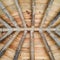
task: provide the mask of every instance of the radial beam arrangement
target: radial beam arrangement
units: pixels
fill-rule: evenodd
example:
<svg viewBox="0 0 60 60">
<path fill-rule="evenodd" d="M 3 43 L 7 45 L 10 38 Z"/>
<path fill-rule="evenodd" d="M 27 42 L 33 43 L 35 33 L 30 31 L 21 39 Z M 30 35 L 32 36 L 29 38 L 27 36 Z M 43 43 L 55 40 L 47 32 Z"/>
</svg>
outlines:
<svg viewBox="0 0 60 60">
<path fill-rule="evenodd" d="M 58 38 L 53 34 L 51 30 L 50 30 L 54 23 L 58 21 L 59 19 L 60 21 L 59 17 L 60 19 L 60 12 L 59 12 L 56 17 L 52 20 L 48 27 L 46 28 L 50 29 L 46 31 L 49 33 L 49 34 L 57 44 L 60 48 L 60 42 Z M 60 37 L 60 27 L 59 29 L 60 25 L 57 26 L 53 29 L 55 29 L 54 32 L 58 34 L 56 35 L 59 35 Z"/>
<path fill-rule="evenodd" d="M 52 32 L 48 30 L 47 32 L 49 33 L 49 34 L 57 44 L 60 48 L 60 41 Z"/>
<path fill-rule="evenodd" d="M 19 28 L 18 24 L 16 22 L 12 16 L 10 14 L 2 3 L 0 0 L 0 7 L 3 11 L 5 14 L 15 26 L 17 28 Z"/>
<path fill-rule="evenodd" d="M 11 29 L 1 38 L 0 37 L 0 41 L 1 41 L 12 33 L 12 30 L 10 26 L 4 21 L 0 18 L 0 22 L 4 24 L 5 25 L 7 29 Z M 1 29 L 1 28 L 0 27 L 0 29 Z M 2 30 L 3 30 L 3 29 L 2 28 Z"/>
<path fill-rule="evenodd" d="M 56 28 L 55 33 L 59 35 L 60 37 L 60 26 L 59 24 Z"/>
<path fill-rule="evenodd" d="M 54 0 L 49 0 L 49 3 L 48 1 L 47 6 L 44 12 L 45 12 L 42 19 L 40 26 L 36 28 L 35 23 L 35 17 L 36 19 L 35 15 L 36 11 L 35 6 L 36 8 L 35 4 L 36 6 L 36 0 L 31 0 L 31 27 L 28 27 L 26 24 L 25 19 L 23 13 L 24 13 L 26 12 L 22 12 L 21 3 L 20 5 L 19 0 L 14 0 L 14 2 L 16 6 L 15 9 L 16 7 L 19 17 L 20 18 L 21 18 L 22 23 L 23 27 L 19 27 L 19 26 L 13 17 L 13 15 L 12 17 L 8 10 L 9 9 L 5 8 L 4 4 L 3 4 L 1 0 L 0 2 L 0 8 L 1 8 L 3 12 L 6 16 L 8 19 L 9 20 L 13 23 L 14 27 L 13 26 L 11 27 L 9 23 L 7 23 L 4 19 L 0 17 L 0 23 L 1 23 L 6 27 L 0 27 L 0 31 L 1 33 L 5 32 L 7 33 L 0 38 L 0 43 L 5 42 L 3 41 L 7 39 L 4 38 L 8 38 L 8 40 L 5 44 L 0 51 L 0 58 L 1 58 L 12 43 L 19 34 L 20 32 L 24 32 L 22 36 L 20 41 L 19 42 L 15 52 L 15 55 L 13 56 L 13 60 L 18 60 L 19 56 L 20 53 L 21 55 L 22 46 L 25 40 L 27 34 L 29 31 L 30 37 L 29 41 L 30 39 L 30 50 L 29 54 L 30 52 L 29 58 L 30 56 L 30 60 L 35 60 L 35 49 L 34 44 L 35 46 L 34 41 L 35 43 L 34 38 L 34 34 L 35 32 L 39 32 L 40 35 L 42 39 L 41 39 L 43 42 L 48 55 L 50 59 L 51 60 L 55 60 L 55 58 L 52 50 L 51 49 L 51 48 L 48 42 L 46 41 L 49 39 L 46 39 L 46 35 L 45 37 L 44 32 L 46 32 L 50 35 L 48 36 L 53 39 L 53 40 L 57 45 L 57 47 L 60 47 L 60 41 L 58 37 L 60 37 L 60 23 L 59 25 L 60 19 L 60 12 L 56 13 L 58 14 L 52 19 L 54 20 L 49 21 L 49 24 L 46 28 L 44 27 L 43 26 L 45 21 L 47 21 L 48 22 L 46 19 L 47 19 L 49 12 L 53 4 Z M 57 22 L 58 20 L 58 24 Z M 56 32 L 56 36 L 55 34 Z M 44 60 L 44 58 L 42 59 Z"/>
<path fill-rule="evenodd" d="M 19 32 L 14 32 L 16 33 L 12 36 L 11 37 L 4 46 L 0 51 L 0 57 L 4 54 L 7 49 L 11 44 L 17 36 Z"/>
</svg>

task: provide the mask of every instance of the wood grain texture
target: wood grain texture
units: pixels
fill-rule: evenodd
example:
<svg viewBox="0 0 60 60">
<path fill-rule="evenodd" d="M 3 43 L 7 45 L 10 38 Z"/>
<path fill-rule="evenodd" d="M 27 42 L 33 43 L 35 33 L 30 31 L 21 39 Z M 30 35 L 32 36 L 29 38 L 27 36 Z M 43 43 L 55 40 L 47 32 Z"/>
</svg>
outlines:
<svg viewBox="0 0 60 60">
<path fill-rule="evenodd" d="M 34 44 L 35 56 L 35 60 L 50 60 L 50 59 L 47 52 L 46 51 L 45 46 L 43 42 L 40 34 L 38 33 L 40 32 L 35 31 L 34 34 Z M 35 0 L 36 5 L 35 6 L 35 25 L 34 25 L 37 29 L 40 25 L 43 17 L 49 1 L 47 0 Z M 1 0 L 1 1 L 4 5 L 5 7 L 11 15 L 15 20 L 17 23 L 19 27 L 23 28 L 22 22 L 20 17 L 19 16 L 16 6 L 14 2 L 14 0 Z M 32 15 L 31 6 L 31 0 L 19 0 L 19 4 L 21 5 L 22 12 L 24 16 L 25 20 L 26 23 L 28 28 L 30 27 L 30 29 L 32 25 L 31 22 L 32 18 L 31 13 Z M 23 34 L 23 32 L 20 32 L 17 37 L 16 37 L 12 43 L 6 51 L 4 55 L 0 58 L 0 60 L 13 60 L 16 50 L 16 49 Z M 19 54 L 18 60 L 30 60 L 30 33 L 29 31 L 26 35 L 26 37 L 23 44 L 21 51 L 21 54 Z M 60 11 L 60 0 L 54 0 L 52 7 L 51 5 L 51 10 L 49 12 L 45 22 L 44 21 L 43 27 L 46 28 L 49 24 L 56 16 Z M 44 34 L 49 45 L 55 58 L 55 60 L 60 60 L 60 50 L 56 44 L 55 42 L 50 36 L 47 32 L 44 32 Z M 14 27 L 14 25 L 12 23 L 2 10 L 0 7 L 0 18 L 1 18 L 5 21 L 12 27 Z M 7 41 L 9 40 L 10 36 L 6 37 L 8 38 L 5 38 L 3 42 L 0 42 L 0 49 L 4 46 Z M 60 25 L 60 19 L 59 17 L 58 21 L 56 21 L 53 25 L 53 27 L 56 27 L 59 23 Z M 2 35 L 1 33 L 0 32 L 0 37 L 3 36 L 3 35 L 4 34 L 6 33 L 4 31 L 3 33 Z M 2 24 L 0 24 L 0 28 L 3 27 L 5 26 Z M 60 41 L 60 38 L 58 35 L 59 39 Z M 11 33 L 14 34 L 14 33 L 15 32 Z"/>
</svg>

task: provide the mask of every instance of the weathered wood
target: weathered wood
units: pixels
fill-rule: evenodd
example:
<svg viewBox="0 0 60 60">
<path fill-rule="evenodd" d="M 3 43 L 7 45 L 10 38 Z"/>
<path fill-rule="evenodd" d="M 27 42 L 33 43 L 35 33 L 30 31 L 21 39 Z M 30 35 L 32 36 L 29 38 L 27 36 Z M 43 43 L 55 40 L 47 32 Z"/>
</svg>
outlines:
<svg viewBox="0 0 60 60">
<path fill-rule="evenodd" d="M 16 21 L 18 26 L 19 26 L 19 29 L 15 28 L 15 25 L 13 23 L 11 24 L 12 21 L 8 18 L 10 17 L 7 18 L 7 14 L 5 17 L 3 10 L 2 9 L 2 12 L 0 8 L 1 13 L 0 11 L 0 16 L 3 17 L 6 22 L 12 27 L 12 31 L 15 32 L 21 32 L 21 34 L 19 34 L 18 34 L 17 38 L 13 40 L 14 42 L 10 44 L 7 48 L 8 48 L 5 53 L 0 59 L 1 60 L 13 60 L 17 47 L 19 44 L 21 37 L 24 37 L 19 35 L 22 35 L 22 33 L 26 30 L 30 33 L 28 34 L 27 35 L 27 36 L 21 49 L 20 54 L 20 56 L 19 53 L 17 53 L 16 54 L 19 54 L 17 56 L 19 55 L 18 60 L 31 60 L 29 59 L 34 60 L 34 59 L 37 60 L 50 60 L 51 57 L 51 60 L 54 58 L 56 60 L 60 60 L 60 50 L 59 50 L 57 45 L 55 43 L 53 38 L 52 40 L 52 38 L 49 34 L 45 33 L 48 35 L 44 36 L 42 36 L 46 39 L 45 43 L 47 40 L 48 45 L 49 45 L 47 49 L 46 48 L 44 44 L 43 45 L 43 40 L 41 39 L 44 39 L 40 37 L 41 33 L 39 36 L 39 32 L 38 34 L 39 30 L 45 31 L 42 33 L 44 34 L 47 30 L 50 31 L 56 31 L 54 32 L 58 31 L 60 32 L 59 26 L 58 26 L 60 23 L 60 19 L 56 20 L 56 22 L 51 24 L 53 24 L 53 27 L 49 29 L 49 28 L 46 27 L 51 23 L 51 20 L 52 22 L 55 16 L 56 18 L 56 16 L 59 11 L 60 2 L 58 0 L 54 0 L 52 3 L 54 4 L 51 4 L 48 15 L 45 20 L 43 24 L 42 25 L 43 28 L 41 28 L 39 27 L 42 21 L 42 17 L 43 19 L 47 8 L 47 5 L 49 9 L 48 0 L 35 0 L 35 2 L 34 0 L 35 4 L 33 4 L 34 7 L 32 7 L 32 2 L 33 0 L 32 1 L 30 0 L 24 0 L 26 1 L 22 0 L 19 0 L 19 2 L 18 2 L 18 6 L 20 6 L 19 9 L 21 6 L 21 13 L 23 13 L 24 19 L 23 23 L 25 20 L 26 22 L 26 24 L 27 28 L 21 27 L 20 28 L 20 24 L 22 27 L 24 23 L 22 25 L 22 22 L 21 23 L 20 19 L 22 20 L 20 14 L 19 16 L 19 12 L 16 4 L 16 7 L 15 5 L 17 2 L 15 4 L 15 1 L 18 1 L 18 0 L 7 0 L 9 1 L 5 0 L 6 1 L 1 0 L 1 1 L 5 8 L 8 12 L 14 19 Z M 9 39 L 9 38 L 8 36 L 5 40 L 0 43 L 0 49 L 4 46 Z M 0 32 L 6 32 L 9 31 L 9 28 L 0 28 Z M 44 49 L 49 50 L 49 46 L 50 47 L 50 51 L 48 52 L 44 51 L 46 50 Z M 56 35 L 59 37 L 58 34 Z M 3 24 L 1 27 L 3 26 L 4 27 Z M 29 42 L 33 41 L 32 42 L 32 43 Z M 58 38 L 58 39 L 59 40 L 60 38 Z M 34 16 L 35 14 L 35 18 Z M 33 21 L 32 19 L 33 17 Z M 1 35 L 3 33 L 0 34 Z M 33 46 L 32 44 L 33 42 Z M 33 50 L 33 54 L 32 52 Z"/>
<path fill-rule="evenodd" d="M 15 0 L 15 3 L 19 13 L 20 18 L 21 17 L 23 24 L 24 27 L 26 27 L 26 25 L 24 17 L 20 6 L 18 0 Z"/>
<path fill-rule="evenodd" d="M 0 51 L 0 57 L 4 54 L 6 50 L 14 40 L 18 34 L 20 32 L 16 32 L 15 35 L 11 36 L 12 37 L 8 40 L 10 41 L 7 41 L 7 42 L 4 46 Z"/>
<path fill-rule="evenodd" d="M 19 27 L 16 22 L 16 20 L 15 22 L 13 18 L 4 6 L 0 0 L 0 6 L 3 11 L 11 21 L 15 26 L 16 28 L 20 28 Z"/>
<path fill-rule="evenodd" d="M 12 30 L 8 31 L 1 39 L 0 37 L 0 41 L 1 41 L 12 33 Z M 11 27 L 4 21 L 0 18 L 0 22 L 4 24 L 7 28 L 11 29 Z M 2 30 L 3 30 L 3 29 L 2 28 Z"/>
<path fill-rule="evenodd" d="M 46 19 L 46 17 L 47 17 L 52 5 L 54 0 L 50 0 L 48 4 L 48 6 L 45 13 L 41 23 L 40 29 L 41 28 Z"/>
<path fill-rule="evenodd" d="M 34 28 L 35 20 L 34 22 L 35 18 L 35 0 L 33 0 L 31 1 L 32 5 L 32 17 L 31 24 L 32 22 L 31 26 L 32 24 L 32 29 L 30 33 L 31 38 L 30 41 L 30 60 L 35 60 L 34 51 Z"/>
<path fill-rule="evenodd" d="M 21 54 L 21 49 L 24 42 L 25 36 L 26 38 L 27 31 L 25 31 L 22 37 L 16 50 L 16 52 L 13 60 L 18 60 L 19 54 Z"/>
<path fill-rule="evenodd" d="M 40 30 L 39 32 L 42 38 L 45 45 L 45 47 L 49 56 L 51 60 L 55 60 L 55 59 L 51 50 L 48 44 L 44 35 L 42 31 Z"/>
</svg>

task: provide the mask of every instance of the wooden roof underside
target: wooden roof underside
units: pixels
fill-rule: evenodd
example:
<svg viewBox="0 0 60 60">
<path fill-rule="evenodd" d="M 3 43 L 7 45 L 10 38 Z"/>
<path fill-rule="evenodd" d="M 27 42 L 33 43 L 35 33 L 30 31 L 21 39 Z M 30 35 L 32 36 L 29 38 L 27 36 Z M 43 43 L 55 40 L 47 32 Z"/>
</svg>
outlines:
<svg viewBox="0 0 60 60">
<path fill-rule="evenodd" d="M 60 0 L 49 0 L 51 1 L 47 0 L 24 0 L 26 1 L 22 0 L 1 0 L 0 3 L 0 60 L 60 60 Z"/>
</svg>

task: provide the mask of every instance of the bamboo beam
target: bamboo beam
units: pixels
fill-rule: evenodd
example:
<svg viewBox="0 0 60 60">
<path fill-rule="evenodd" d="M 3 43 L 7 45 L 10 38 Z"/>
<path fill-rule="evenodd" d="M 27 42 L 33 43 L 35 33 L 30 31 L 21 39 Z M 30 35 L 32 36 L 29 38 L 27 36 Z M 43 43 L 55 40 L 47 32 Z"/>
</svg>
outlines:
<svg viewBox="0 0 60 60">
<path fill-rule="evenodd" d="M 18 34 L 20 32 L 14 32 L 16 33 L 12 36 L 11 37 L 4 46 L 0 51 L 0 57 L 4 54 L 7 49 L 11 44 L 14 40 Z"/>
<path fill-rule="evenodd" d="M 19 54 L 21 54 L 21 49 L 24 42 L 25 36 L 26 38 L 27 31 L 24 31 L 24 33 L 20 41 L 16 50 L 16 52 L 13 60 L 18 60 Z"/>
<path fill-rule="evenodd" d="M 0 6 L 3 11 L 10 20 L 15 26 L 16 28 L 20 28 L 19 27 L 14 19 L 7 10 L 4 6 L 0 0 Z"/>
<path fill-rule="evenodd" d="M 56 28 L 55 33 L 57 33 L 60 37 L 60 32 L 59 28 L 60 30 L 60 26 L 59 24 Z"/>
<path fill-rule="evenodd" d="M 0 38 L 0 42 L 5 38 L 11 34 L 12 32 L 12 30 L 10 26 L 4 21 L 0 18 L 0 22 L 4 24 L 7 28 L 11 29 L 11 30 L 7 32 L 4 36 Z"/>
<path fill-rule="evenodd" d="M 51 50 L 49 45 L 48 44 L 46 39 L 42 31 L 43 30 L 39 30 L 39 32 L 43 40 L 43 42 L 45 46 L 47 52 L 51 60 L 55 60 L 55 59 Z"/>
<path fill-rule="evenodd" d="M 49 33 L 49 34 L 53 39 L 60 48 L 60 40 L 49 30 L 46 31 Z"/>
<path fill-rule="evenodd" d="M 56 17 L 52 20 L 48 27 L 48 28 L 52 27 L 55 22 L 57 21 L 60 16 L 60 12 L 59 12 Z"/>
<path fill-rule="evenodd" d="M 32 30 L 30 32 L 30 38 L 31 36 L 30 45 L 30 60 L 35 60 L 34 51 L 34 30 L 35 18 L 35 0 L 31 0 L 32 6 L 32 22 L 31 20 L 32 24 Z"/>
<path fill-rule="evenodd" d="M 49 2 L 45 13 L 41 23 L 40 28 L 42 28 L 42 26 L 45 21 L 47 17 L 51 7 L 54 0 L 50 0 Z"/>
<path fill-rule="evenodd" d="M 19 15 L 20 16 L 24 27 L 26 27 L 26 25 L 24 17 L 22 12 L 21 7 L 19 4 L 18 0 L 15 0 L 15 2 Z"/>
</svg>

